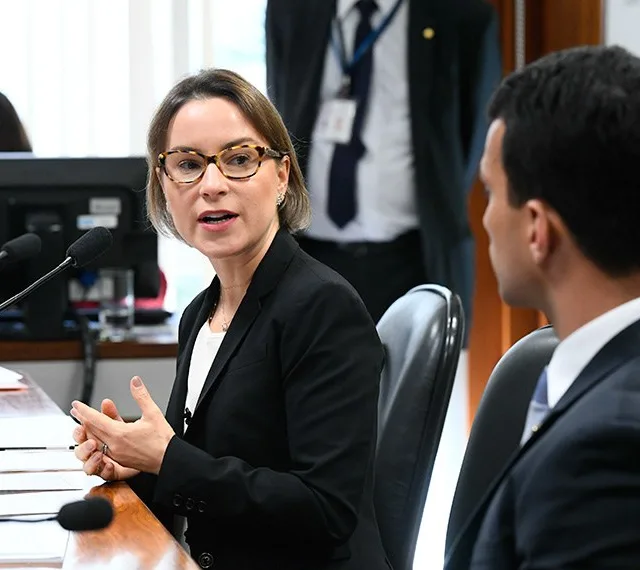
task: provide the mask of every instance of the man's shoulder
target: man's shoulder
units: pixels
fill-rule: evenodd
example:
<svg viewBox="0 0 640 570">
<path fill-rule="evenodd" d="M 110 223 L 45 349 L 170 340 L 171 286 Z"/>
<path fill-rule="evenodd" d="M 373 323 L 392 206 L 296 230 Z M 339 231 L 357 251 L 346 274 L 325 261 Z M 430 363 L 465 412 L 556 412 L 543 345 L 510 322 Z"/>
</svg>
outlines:
<svg viewBox="0 0 640 570">
<path fill-rule="evenodd" d="M 570 466 L 573 458 L 577 458 L 586 450 L 595 457 L 605 457 L 622 451 L 626 440 L 631 454 L 632 447 L 640 446 L 640 354 L 639 356 L 614 365 L 610 371 L 601 378 L 556 418 L 546 432 L 541 434 L 540 439 L 532 445 L 515 468 L 514 472 L 526 473 L 534 463 L 545 463 L 547 467 L 556 463 L 560 467 L 564 465 Z M 562 406 L 562 399 L 558 405 Z M 609 444 L 617 442 L 615 446 Z"/>
</svg>

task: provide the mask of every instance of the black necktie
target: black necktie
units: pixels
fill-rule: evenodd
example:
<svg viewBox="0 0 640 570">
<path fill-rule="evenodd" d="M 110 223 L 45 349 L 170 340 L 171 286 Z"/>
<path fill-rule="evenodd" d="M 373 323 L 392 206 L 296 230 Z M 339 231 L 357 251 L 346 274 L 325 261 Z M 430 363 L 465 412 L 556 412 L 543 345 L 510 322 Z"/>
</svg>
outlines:
<svg viewBox="0 0 640 570">
<path fill-rule="evenodd" d="M 330 171 L 329 180 L 328 212 L 330 217 L 336 225 L 342 228 L 356 216 L 356 171 L 358 163 L 366 149 L 360 137 L 367 105 L 372 71 L 373 55 L 373 49 L 368 49 L 356 63 L 350 74 L 350 86 L 348 96 L 356 101 L 357 105 L 354 119 L 351 141 L 345 144 L 336 144 L 334 150 Z M 356 30 L 353 53 L 362 43 L 372 31 L 371 17 L 377 8 L 375 0 L 359 0 L 356 6 L 360 12 L 361 19 Z"/>
</svg>

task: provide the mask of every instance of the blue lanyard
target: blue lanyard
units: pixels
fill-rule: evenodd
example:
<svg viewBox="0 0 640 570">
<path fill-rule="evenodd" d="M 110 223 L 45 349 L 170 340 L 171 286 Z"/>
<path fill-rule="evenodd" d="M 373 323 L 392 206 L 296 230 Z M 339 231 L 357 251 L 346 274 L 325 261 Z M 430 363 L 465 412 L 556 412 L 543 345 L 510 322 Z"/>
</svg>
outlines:
<svg viewBox="0 0 640 570">
<path fill-rule="evenodd" d="M 391 22 L 398 10 L 403 0 L 398 0 L 391 10 L 376 29 L 372 30 L 355 50 L 351 62 L 348 62 L 346 58 L 346 51 L 343 30 L 336 18 L 334 21 L 334 32 L 337 30 L 338 39 L 336 39 L 336 33 L 332 33 L 331 38 L 332 44 L 342 68 L 344 75 L 350 75 L 354 67 L 367 51 L 372 48 L 375 43 Z"/>
</svg>

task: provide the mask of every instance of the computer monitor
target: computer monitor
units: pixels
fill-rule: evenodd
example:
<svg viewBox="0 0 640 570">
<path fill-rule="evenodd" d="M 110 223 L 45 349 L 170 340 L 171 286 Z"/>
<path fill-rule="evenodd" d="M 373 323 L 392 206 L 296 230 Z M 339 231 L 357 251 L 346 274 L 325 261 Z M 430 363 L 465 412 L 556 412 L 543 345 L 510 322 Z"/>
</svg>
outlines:
<svg viewBox="0 0 640 570">
<path fill-rule="evenodd" d="M 93 227 L 105 226 L 113 233 L 113 245 L 106 253 L 84 269 L 69 271 L 47 283 L 24 300 L 20 307 L 22 326 L 0 327 L 0 336 L 41 340 L 61 339 L 76 336 L 78 332 L 69 301 L 69 280 L 81 278 L 101 268 L 131 268 L 135 271 L 135 297 L 154 297 L 158 294 L 159 272 L 157 261 L 157 237 L 146 218 L 144 189 L 146 185 L 147 167 L 143 157 L 110 158 L 38 158 L 26 155 L 14 156 L 3 154 L 0 158 L 0 244 L 27 232 L 34 232 L 42 238 L 42 252 L 30 261 L 5 266 L 0 273 L 0 300 L 5 300 L 62 262 L 68 246 Z"/>
</svg>

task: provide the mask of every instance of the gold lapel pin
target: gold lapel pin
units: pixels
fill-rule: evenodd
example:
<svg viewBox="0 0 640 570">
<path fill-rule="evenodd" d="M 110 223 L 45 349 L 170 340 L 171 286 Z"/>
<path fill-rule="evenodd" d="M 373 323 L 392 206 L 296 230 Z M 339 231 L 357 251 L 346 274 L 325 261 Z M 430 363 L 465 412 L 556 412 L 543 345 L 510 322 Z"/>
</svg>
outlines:
<svg viewBox="0 0 640 570">
<path fill-rule="evenodd" d="M 435 32 L 434 29 L 430 27 L 426 27 L 423 31 L 422 34 L 425 40 L 430 40 L 435 36 Z"/>
</svg>

